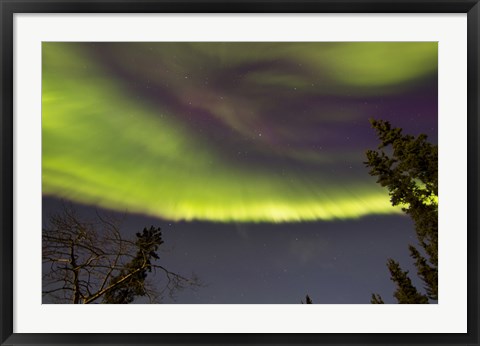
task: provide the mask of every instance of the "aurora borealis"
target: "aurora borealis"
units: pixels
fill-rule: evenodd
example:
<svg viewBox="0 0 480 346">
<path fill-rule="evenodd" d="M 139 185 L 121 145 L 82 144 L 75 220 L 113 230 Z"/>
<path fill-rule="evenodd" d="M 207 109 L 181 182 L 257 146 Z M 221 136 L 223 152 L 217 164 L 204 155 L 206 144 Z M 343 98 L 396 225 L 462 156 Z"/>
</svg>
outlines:
<svg viewBox="0 0 480 346">
<path fill-rule="evenodd" d="M 353 219 L 370 215 L 399 213 L 399 209 L 391 207 L 387 193 L 369 175 L 363 164 L 365 150 L 377 146 L 375 135 L 368 122 L 369 118 L 385 119 L 413 134 L 426 133 L 436 142 L 437 110 L 437 43 L 201 43 L 63 43 L 43 42 L 42 113 L 42 167 L 44 195 L 114 210 L 153 216 L 172 221 L 251 222 L 291 222 Z"/>
<path fill-rule="evenodd" d="M 390 204 L 388 193 L 369 175 L 364 163 L 366 150 L 376 148 L 379 143 L 369 122 L 370 118 L 382 119 L 412 135 L 427 134 L 429 142 L 438 143 L 437 42 L 116 42 L 43 42 L 42 47 L 42 221 L 45 226 L 51 215 L 62 210 L 64 201 L 71 203 L 86 220 L 99 213 L 110 213 L 123 221 L 121 233 L 127 238 L 149 225 L 161 226 L 164 242 L 160 256 L 161 264 L 178 273 L 196 273 L 206 285 L 199 290 L 181 292 L 178 301 L 165 299 L 169 303 L 298 303 L 308 293 L 316 303 L 369 303 L 371 293 L 379 292 L 388 304 L 393 302 L 393 286 L 385 266 L 387 258 L 396 258 L 406 270 L 413 269 L 407 246 L 416 240 L 411 220 Z"/>
</svg>

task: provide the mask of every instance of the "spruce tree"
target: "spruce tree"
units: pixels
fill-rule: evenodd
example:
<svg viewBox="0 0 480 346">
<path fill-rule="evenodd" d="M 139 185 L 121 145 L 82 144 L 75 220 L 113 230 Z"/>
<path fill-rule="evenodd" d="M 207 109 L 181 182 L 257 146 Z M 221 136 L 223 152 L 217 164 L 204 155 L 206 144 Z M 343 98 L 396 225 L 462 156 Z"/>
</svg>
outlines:
<svg viewBox="0 0 480 346">
<path fill-rule="evenodd" d="M 372 304 L 384 304 L 384 302 L 380 295 L 378 294 L 372 294 L 371 301 Z"/>
<path fill-rule="evenodd" d="M 438 147 L 428 142 L 425 133 L 416 137 L 402 134 L 402 128 L 392 128 L 389 122 L 381 120 L 370 120 L 381 143 L 376 150 L 368 150 L 366 154 L 367 158 L 366 165 L 370 169 L 369 174 L 376 177 L 379 184 L 388 189 L 392 205 L 401 207 L 404 212 L 412 218 L 414 224 L 420 250 L 413 245 L 409 245 L 410 256 L 414 259 L 418 275 L 424 283 L 425 294 L 420 293 L 413 285 L 407 271 L 402 270 L 398 262 L 388 259 L 387 266 L 391 275 L 391 279 L 396 285 L 395 297 L 399 303 L 427 303 L 431 300 L 438 300 Z M 383 303 L 382 298 L 377 294 L 372 296 L 371 302 L 377 304 Z"/>
<path fill-rule="evenodd" d="M 111 286 L 116 288 L 106 292 L 103 302 L 111 304 L 127 304 L 133 302 L 136 296 L 143 296 L 147 293 L 145 289 L 145 280 L 147 276 L 147 271 L 151 273 L 151 259 L 160 259 L 156 252 L 159 246 L 164 243 L 161 237 L 161 233 L 160 228 L 156 228 L 151 225 L 150 229 L 144 228 L 143 233 L 136 233 L 137 239 L 135 244 L 138 249 L 135 257 L 128 263 L 124 267 L 117 276 L 113 277 L 110 282 Z M 129 277 L 127 280 L 123 280 L 125 277 Z M 121 280 L 121 284 L 116 284 Z"/>
<path fill-rule="evenodd" d="M 313 302 L 311 298 L 310 298 L 308 294 L 306 296 L 306 303 L 303 302 L 303 300 L 301 300 L 301 304 L 313 304 Z"/>
</svg>

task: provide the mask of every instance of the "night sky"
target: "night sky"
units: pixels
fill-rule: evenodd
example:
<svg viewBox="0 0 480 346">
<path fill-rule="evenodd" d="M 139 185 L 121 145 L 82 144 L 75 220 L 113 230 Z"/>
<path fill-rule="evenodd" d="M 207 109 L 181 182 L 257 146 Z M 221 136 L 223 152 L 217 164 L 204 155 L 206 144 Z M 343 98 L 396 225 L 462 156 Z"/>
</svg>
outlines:
<svg viewBox="0 0 480 346">
<path fill-rule="evenodd" d="M 387 192 L 379 186 L 364 165 L 366 150 L 376 148 L 378 143 L 368 118 L 384 119 L 414 135 L 425 133 L 433 143 L 437 143 L 437 43 L 200 43 L 43 43 L 42 118 L 42 168 L 44 225 L 48 223 L 48 215 L 61 207 L 61 201 L 72 202 L 83 216 L 94 215 L 96 209 L 127 215 L 121 231 L 129 237 L 147 225 L 162 227 L 165 243 L 161 257 L 162 265 L 180 273 L 196 273 L 206 286 L 194 291 L 188 290 L 178 293 L 176 302 L 166 298 L 165 303 L 298 303 L 308 293 L 316 303 L 369 303 L 372 292 L 379 292 L 386 302 L 393 303 L 393 288 L 385 263 L 388 257 L 396 258 L 406 268 L 413 268 L 408 253 L 408 243 L 415 243 L 415 234 L 411 220 L 391 205 Z"/>
</svg>

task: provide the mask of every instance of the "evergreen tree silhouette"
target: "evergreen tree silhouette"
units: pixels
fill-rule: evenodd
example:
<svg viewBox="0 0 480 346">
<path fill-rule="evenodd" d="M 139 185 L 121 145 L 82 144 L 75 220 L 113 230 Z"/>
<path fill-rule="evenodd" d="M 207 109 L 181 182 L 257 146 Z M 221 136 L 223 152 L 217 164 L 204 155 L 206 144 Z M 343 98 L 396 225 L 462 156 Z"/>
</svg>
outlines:
<svg viewBox="0 0 480 346">
<path fill-rule="evenodd" d="M 413 285 L 407 271 L 402 270 L 398 262 L 390 259 L 386 262 L 391 275 L 391 279 L 396 285 L 395 297 L 400 304 L 422 304 L 429 303 L 429 300 L 438 300 L 438 147 L 427 142 L 427 137 L 424 133 L 416 137 L 402 134 L 402 129 L 392 127 L 388 121 L 370 119 L 370 121 L 381 143 L 376 150 L 368 150 L 366 154 L 367 158 L 365 165 L 370 169 L 369 174 L 376 177 L 379 184 L 388 189 L 392 206 L 401 206 L 403 211 L 412 218 L 414 224 L 420 250 L 413 245 L 409 245 L 410 256 L 413 258 L 417 273 L 423 282 L 426 294 L 420 293 Z M 379 294 L 373 294 L 370 302 L 382 305 L 383 301 Z"/>
</svg>

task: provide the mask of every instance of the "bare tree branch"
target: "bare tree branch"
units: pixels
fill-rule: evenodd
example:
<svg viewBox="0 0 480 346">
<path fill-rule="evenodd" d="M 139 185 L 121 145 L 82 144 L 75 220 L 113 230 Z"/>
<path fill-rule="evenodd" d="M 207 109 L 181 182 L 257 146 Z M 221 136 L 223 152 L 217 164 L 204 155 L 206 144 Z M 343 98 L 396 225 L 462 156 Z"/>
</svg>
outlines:
<svg viewBox="0 0 480 346">
<path fill-rule="evenodd" d="M 100 300 L 105 303 L 130 302 L 136 297 L 145 296 L 150 303 L 160 302 L 165 293 L 174 298 L 175 292 L 188 287 L 194 288 L 201 286 L 196 277 L 188 278 L 173 272 L 155 262 L 159 260 L 156 251 L 163 242 L 159 228 L 144 229 L 143 233 L 137 233 L 136 241 L 124 238 L 120 231 L 120 223 L 112 217 L 102 215 L 96 210 L 95 220 L 84 220 L 79 217 L 73 207 L 64 204 L 63 212 L 49 216 L 49 224 L 42 229 L 42 262 L 43 268 L 42 281 L 43 289 L 42 294 L 45 302 L 84 304 L 94 303 Z"/>
</svg>

